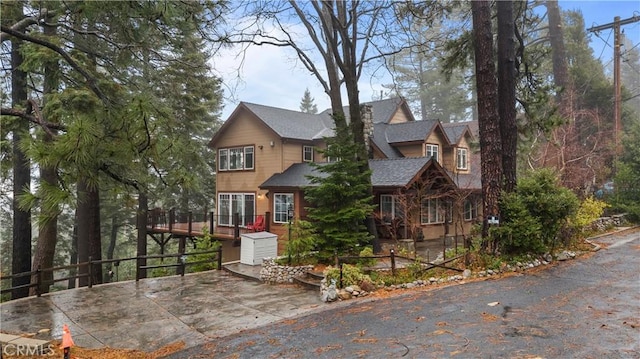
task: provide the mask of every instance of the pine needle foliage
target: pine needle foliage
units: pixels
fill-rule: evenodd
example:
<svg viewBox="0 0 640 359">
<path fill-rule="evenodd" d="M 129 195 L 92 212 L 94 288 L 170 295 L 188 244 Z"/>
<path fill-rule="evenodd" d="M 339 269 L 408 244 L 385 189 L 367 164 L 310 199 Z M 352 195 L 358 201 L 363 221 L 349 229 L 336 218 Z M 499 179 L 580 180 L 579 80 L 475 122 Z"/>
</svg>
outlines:
<svg viewBox="0 0 640 359">
<path fill-rule="evenodd" d="M 314 165 L 321 175 L 309 177 L 313 185 L 306 189 L 305 198 L 311 205 L 308 209 L 308 215 L 315 227 L 318 235 L 318 247 L 321 257 L 328 258 L 336 254 L 351 254 L 359 252 L 359 247 L 370 243 L 372 238 L 365 225 L 365 218 L 376 208 L 372 204 L 372 199 L 368 192 L 368 188 L 371 175 L 370 171 L 362 172 L 360 162 L 367 159 L 356 160 L 357 146 L 353 141 L 346 128 L 338 128 L 336 138 L 327 139 L 328 148 L 321 153 L 332 162 Z"/>
</svg>

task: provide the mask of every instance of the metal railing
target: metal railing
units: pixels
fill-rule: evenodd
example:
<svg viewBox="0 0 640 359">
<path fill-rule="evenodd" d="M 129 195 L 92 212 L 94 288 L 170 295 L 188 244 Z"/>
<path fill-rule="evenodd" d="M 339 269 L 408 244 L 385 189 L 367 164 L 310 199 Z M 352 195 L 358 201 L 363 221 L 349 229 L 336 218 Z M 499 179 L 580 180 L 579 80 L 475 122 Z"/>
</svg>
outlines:
<svg viewBox="0 0 640 359">
<path fill-rule="evenodd" d="M 204 213 L 195 213 L 192 211 L 183 211 L 172 209 L 167 212 L 159 208 L 156 208 L 148 210 L 147 227 L 153 229 L 164 229 L 171 233 L 178 229 L 190 235 L 202 234 L 205 227 L 210 235 L 222 234 L 223 235 L 231 235 L 238 239 L 240 233 L 248 232 L 251 224 L 255 223 L 258 217 L 263 216 L 265 229 L 268 231 L 271 217 L 271 213 L 257 214 L 249 216 L 238 213 L 231 215 L 215 215 L 214 212 Z"/>
</svg>

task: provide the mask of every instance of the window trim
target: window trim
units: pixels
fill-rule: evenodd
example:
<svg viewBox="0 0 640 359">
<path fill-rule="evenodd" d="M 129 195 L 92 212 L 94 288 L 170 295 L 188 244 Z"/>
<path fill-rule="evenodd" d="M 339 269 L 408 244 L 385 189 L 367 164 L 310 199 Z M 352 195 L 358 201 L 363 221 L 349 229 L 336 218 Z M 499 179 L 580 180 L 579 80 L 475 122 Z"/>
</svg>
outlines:
<svg viewBox="0 0 640 359">
<path fill-rule="evenodd" d="M 240 146 L 220 148 L 218 150 L 218 171 L 221 172 L 244 171 L 255 169 L 255 146 L 251 145 L 246 146 Z M 235 154 L 239 154 L 240 158 L 240 168 L 232 168 L 232 152 Z"/>
<path fill-rule="evenodd" d="M 421 203 L 420 210 L 420 221 L 421 225 L 427 225 L 442 224 L 446 222 L 446 218 L 448 209 L 447 207 L 442 207 L 443 205 L 446 206 L 446 202 L 442 202 L 439 198 L 423 198 Z M 431 221 L 431 205 L 432 201 L 435 201 L 435 221 Z M 443 208 L 445 213 L 440 213 Z M 425 209 L 427 210 L 425 218 Z M 426 221 L 423 220 L 426 218 Z"/>
<path fill-rule="evenodd" d="M 435 161 L 439 163 L 440 161 L 439 149 L 439 145 L 438 144 L 434 144 L 429 143 L 425 144 L 425 156 L 428 157 L 432 157 L 431 158 L 435 157 Z M 433 156 L 433 154 L 430 156 L 429 156 L 429 152 L 433 152 L 434 151 L 429 151 L 429 149 L 432 149 L 433 150 L 435 147 L 435 156 Z"/>
<path fill-rule="evenodd" d="M 456 157 L 456 168 L 459 170 L 468 170 L 468 150 L 467 148 L 459 147 L 461 148 L 457 148 Z M 460 157 L 463 152 L 464 154 L 464 160 L 461 167 L 461 164 Z"/>
<path fill-rule="evenodd" d="M 233 204 L 234 196 L 242 196 L 242 207 L 240 210 L 240 222 L 238 226 L 245 227 L 248 222 L 253 222 L 256 210 L 256 194 L 251 192 L 219 192 L 217 195 L 217 203 L 216 207 L 217 211 L 217 226 L 224 227 L 233 227 Z M 228 209 L 229 213 L 222 213 L 221 207 L 225 201 L 228 201 Z M 252 198 L 252 205 L 250 209 L 246 207 L 248 198 Z M 224 201 L 222 198 L 223 196 L 227 197 Z M 225 217 L 225 221 L 221 220 Z"/>
<path fill-rule="evenodd" d="M 291 204 L 295 213 L 295 197 L 294 193 L 282 192 L 278 193 L 274 193 L 273 210 L 273 223 L 284 224 L 288 223 L 288 205 L 286 209 L 285 207 L 284 214 L 285 219 L 283 222 L 280 218 L 282 214 L 280 210 L 279 212 L 276 205 L 281 204 L 275 199 L 280 196 L 286 196 L 291 199 L 292 202 L 284 201 L 285 204 Z"/>
<path fill-rule="evenodd" d="M 397 218 L 404 218 L 403 207 L 402 209 L 402 204 L 398 202 L 398 195 L 390 194 L 379 194 L 379 210 L 381 221 L 386 224 L 390 224 Z M 383 212 L 383 198 L 390 198 L 391 209 L 389 221 L 385 220 L 385 212 Z"/>
<path fill-rule="evenodd" d="M 478 205 L 477 201 L 473 200 L 467 200 L 469 199 L 465 200 L 464 205 L 463 212 L 464 210 L 463 216 L 465 221 L 472 221 L 477 219 L 478 215 Z M 469 207 L 469 211 L 467 211 L 468 206 Z M 467 214 L 471 214 L 468 217 Z"/>
<path fill-rule="evenodd" d="M 314 147 L 312 146 L 307 145 L 303 145 L 302 154 L 302 158 L 303 162 L 313 162 L 314 160 Z M 306 157 L 307 153 L 307 150 L 309 150 L 310 158 L 308 158 Z"/>
</svg>

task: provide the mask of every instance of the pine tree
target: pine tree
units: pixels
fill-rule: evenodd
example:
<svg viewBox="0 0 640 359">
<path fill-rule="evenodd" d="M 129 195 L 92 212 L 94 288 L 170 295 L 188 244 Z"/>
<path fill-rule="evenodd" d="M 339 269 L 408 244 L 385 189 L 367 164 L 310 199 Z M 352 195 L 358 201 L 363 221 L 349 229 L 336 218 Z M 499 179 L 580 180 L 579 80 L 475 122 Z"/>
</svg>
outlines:
<svg viewBox="0 0 640 359">
<path fill-rule="evenodd" d="M 305 113 L 316 114 L 318 111 L 317 106 L 314 102 L 314 98 L 312 98 L 309 89 L 307 88 L 304 93 L 303 97 L 301 100 L 300 107 L 300 111 Z"/>
<path fill-rule="evenodd" d="M 374 210 L 375 206 L 371 204 L 372 198 L 368 191 L 371 171 L 362 171 L 360 162 L 368 159 L 356 159 L 357 148 L 347 128 L 337 129 L 337 136 L 327 140 L 328 148 L 323 153 L 326 158 L 336 159 L 336 161 L 322 164 L 311 164 L 324 175 L 314 176 L 310 178 L 313 185 L 305 190 L 305 198 L 311 205 L 308 209 L 308 215 L 315 225 L 318 236 L 318 246 L 323 257 L 328 258 L 334 255 L 334 250 L 339 254 L 355 253 L 357 246 L 370 244 L 372 237 L 369 233 L 365 224 L 365 220 Z"/>
</svg>

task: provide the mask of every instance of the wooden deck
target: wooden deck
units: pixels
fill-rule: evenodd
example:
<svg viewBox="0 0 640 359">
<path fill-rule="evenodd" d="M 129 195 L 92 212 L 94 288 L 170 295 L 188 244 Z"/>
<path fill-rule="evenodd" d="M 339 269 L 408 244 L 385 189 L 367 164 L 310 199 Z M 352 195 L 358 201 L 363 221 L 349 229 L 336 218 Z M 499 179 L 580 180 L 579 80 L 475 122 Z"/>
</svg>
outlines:
<svg viewBox="0 0 640 359">
<path fill-rule="evenodd" d="M 193 222 L 191 225 L 191 230 L 189 230 L 189 223 L 174 223 L 170 226 L 166 224 L 162 224 L 148 225 L 147 228 L 148 233 L 156 234 L 169 233 L 177 236 L 196 237 L 203 236 L 205 232 L 204 229 L 210 230 L 209 222 Z M 214 227 L 213 233 L 211 233 L 211 237 L 218 239 L 235 239 L 234 234 L 235 230 L 234 227 L 227 227 L 220 226 Z M 250 232 L 245 228 L 239 227 L 239 233 L 241 234 Z"/>
</svg>

